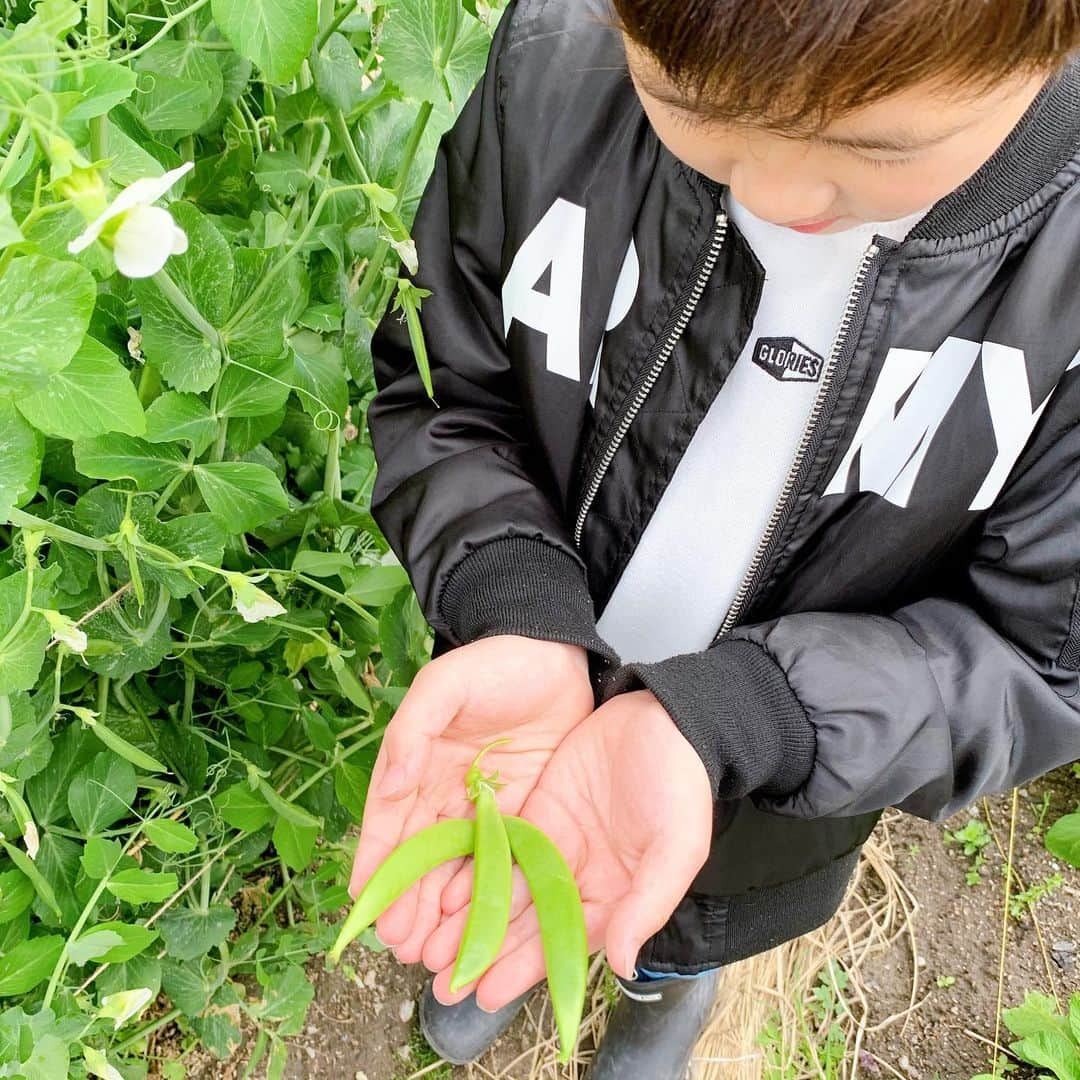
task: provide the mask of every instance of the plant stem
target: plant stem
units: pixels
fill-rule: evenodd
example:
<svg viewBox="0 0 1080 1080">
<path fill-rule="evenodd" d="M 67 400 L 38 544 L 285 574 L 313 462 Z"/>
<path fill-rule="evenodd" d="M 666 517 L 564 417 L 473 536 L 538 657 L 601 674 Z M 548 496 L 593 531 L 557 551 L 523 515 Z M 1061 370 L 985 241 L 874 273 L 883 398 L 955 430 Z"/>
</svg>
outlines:
<svg viewBox="0 0 1080 1080">
<path fill-rule="evenodd" d="M 27 528 L 43 532 L 51 539 L 58 540 L 89 550 L 101 552 L 108 552 L 113 550 L 111 546 L 103 541 L 70 530 L 62 526 L 17 509 L 7 511 L 7 516 L 10 523 L 21 528 Z"/>
<path fill-rule="evenodd" d="M 341 25 L 354 11 L 356 6 L 354 0 L 350 0 L 346 4 L 325 27 L 320 33 L 316 41 L 316 51 L 320 51 L 333 34 Z"/>
<path fill-rule="evenodd" d="M 8 176 L 21 156 L 30 136 L 31 128 L 29 119 L 24 119 L 21 123 L 11 144 L 0 168 L 0 191 L 5 189 Z"/>
<path fill-rule="evenodd" d="M 108 0 L 86 0 L 86 20 L 88 41 L 93 54 L 107 60 L 109 55 L 108 32 Z M 92 162 L 100 162 L 108 156 L 108 142 L 107 113 L 90 118 L 89 124 L 91 157 Z M 107 178 L 107 166 L 98 166 L 103 178 Z"/>
<path fill-rule="evenodd" d="M 173 306 L 189 323 L 193 328 L 201 332 L 209 345 L 222 351 L 222 343 L 220 334 L 201 313 L 179 287 L 164 268 L 155 274 L 152 279 L 166 298 Z"/>
<path fill-rule="evenodd" d="M 167 1013 L 158 1018 L 119 1044 L 112 1048 L 114 1053 L 119 1054 L 138 1043 L 182 1015 L 180 1008 L 174 1008 Z"/>
<path fill-rule="evenodd" d="M 328 450 L 324 468 L 324 492 L 328 498 L 340 500 L 342 496 L 340 461 L 340 447 L 342 436 L 340 429 L 334 428 L 328 432 Z"/>
</svg>

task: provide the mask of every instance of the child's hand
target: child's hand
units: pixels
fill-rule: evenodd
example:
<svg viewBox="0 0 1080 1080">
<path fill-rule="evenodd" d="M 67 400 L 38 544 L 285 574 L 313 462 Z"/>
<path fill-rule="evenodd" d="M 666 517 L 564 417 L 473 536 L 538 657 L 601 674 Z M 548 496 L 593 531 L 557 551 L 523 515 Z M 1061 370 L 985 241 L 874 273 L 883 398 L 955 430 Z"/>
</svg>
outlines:
<svg viewBox="0 0 1080 1080">
<path fill-rule="evenodd" d="M 645 941 L 664 925 L 688 891 L 708 855 L 712 838 L 713 800 L 704 763 L 650 690 L 640 690 L 613 696 L 573 730 L 558 747 L 521 814 L 546 832 L 557 845 L 574 873 L 583 901 L 590 952 L 605 946 L 609 964 L 616 973 L 631 978 L 637 954 Z M 511 922 L 499 958 L 480 979 L 450 994 L 449 980 L 467 916 L 468 888 L 444 897 L 444 907 L 451 912 L 423 947 L 423 963 L 436 974 L 433 989 L 441 1003 L 455 1003 L 476 989 L 478 1005 L 493 1012 L 544 978 L 545 968 L 536 914 L 520 870 L 515 866 Z"/>
<path fill-rule="evenodd" d="M 464 782 L 469 765 L 481 749 L 500 737 L 509 736 L 512 741 L 492 748 L 484 757 L 485 771 L 497 770 L 506 785 L 498 791 L 498 802 L 504 813 L 518 813 L 559 743 L 594 707 L 594 693 L 589 676 L 587 651 L 582 647 L 512 635 L 496 635 L 450 650 L 421 669 L 387 728 L 373 772 L 349 889 L 354 898 L 383 859 L 408 836 L 444 818 L 471 816 L 473 809 L 466 796 Z M 406 963 L 418 962 L 424 942 L 441 919 L 440 894 L 464 860 L 457 859 L 430 873 L 392 905 L 376 922 L 376 933 Z"/>
</svg>

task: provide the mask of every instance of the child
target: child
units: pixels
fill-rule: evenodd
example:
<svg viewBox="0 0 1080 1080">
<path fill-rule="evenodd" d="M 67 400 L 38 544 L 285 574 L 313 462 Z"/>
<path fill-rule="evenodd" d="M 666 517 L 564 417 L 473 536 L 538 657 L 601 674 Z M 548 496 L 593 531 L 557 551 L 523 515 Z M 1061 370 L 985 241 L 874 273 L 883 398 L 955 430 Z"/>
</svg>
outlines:
<svg viewBox="0 0 1080 1080">
<path fill-rule="evenodd" d="M 367 413 L 379 467 L 371 510 L 415 586 L 437 646 L 388 728 L 374 772 L 352 884 L 354 893 L 397 842 L 440 817 L 468 813 L 461 779 L 477 751 L 500 735 L 512 738 L 484 758 L 505 780 L 499 806 L 539 823 L 571 861 L 586 907 L 591 949 L 602 947 L 624 990 L 592 1067 L 592 1080 L 681 1078 L 715 995 L 717 969 L 812 930 L 836 912 L 869 832 L 888 805 L 935 821 L 1080 756 L 1080 65 L 1080 10 L 1072 0 L 819 0 L 514 0 L 499 21 L 485 75 L 442 142 L 414 226 L 435 402 L 426 397 L 403 323 L 387 315 L 372 340 L 378 392 Z M 544 972 L 534 913 L 520 879 L 502 956 L 479 982 L 451 996 L 447 983 L 467 909 L 470 870 L 460 861 L 425 877 L 376 924 L 399 958 L 438 972 L 421 1001 L 426 1036 L 448 1060 L 475 1058 L 505 1027 Z"/>
</svg>

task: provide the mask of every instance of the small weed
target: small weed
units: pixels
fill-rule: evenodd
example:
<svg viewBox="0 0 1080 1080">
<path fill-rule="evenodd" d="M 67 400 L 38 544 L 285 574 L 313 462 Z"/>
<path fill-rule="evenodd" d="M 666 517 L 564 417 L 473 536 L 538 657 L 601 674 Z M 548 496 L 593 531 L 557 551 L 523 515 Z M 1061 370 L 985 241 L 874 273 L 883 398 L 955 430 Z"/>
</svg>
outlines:
<svg viewBox="0 0 1080 1080">
<path fill-rule="evenodd" d="M 955 976 L 947 975 L 938 975 L 935 981 L 937 986 L 943 989 L 948 988 L 954 985 L 956 981 Z"/>
<path fill-rule="evenodd" d="M 1040 805 L 1038 810 L 1037 819 L 1031 830 L 1031 836 L 1036 839 L 1040 839 L 1044 828 L 1045 818 L 1050 808 L 1051 796 L 1051 791 L 1044 791 Z"/>
<path fill-rule="evenodd" d="M 960 830 L 944 830 L 944 840 L 946 844 L 961 844 L 963 854 L 971 859 L 971 865 L 965 876 L 966 883 L 970 886 L 979 884 L 982 879 L 981 871 L 985 861 L 984 850 L 991 842 L 992 838 L 986 825 L 981 819 L 973 818 Z"/>
<path fill-rule="evenodd" d="M 914 857 L 918 855 L 921 849 L 921 844 L 918 842 L 912 842 L 907 845 L 907 851 L 910 856 Z"/>
<path fill-rule="evenodd" d="M 837 961 L 831 960 L 822 971 L 808 999 L 797 999 L 793 1002 L 796 1014 L 796 1044 L 791 1052 L 787 1049 L 778 1012 L 773 1014 L 755 1040 L 764 1052 L 763 1080 L 794 1080 L 798 1077 L 812 1075 L 820 1080 L 839 1080 L 847 1050 L 847 1040 L 840 1021 L 848 1013 L 843 993 L 848 984 L 848 974 Z"/>
<path fill-rule="evenodd" d="M 406 1071 L 395 1076 L 394 1080 L 405 1080 L 419 1070 L 429 1066 L 434 1066 L 442 1060 L 426 1041 L 417 1023 L 411 1029 L 408 1043 L 410 1058 Z M 426 1080 L 452 1080 L 453 1069 L 450 1064 L 445 1062 L 424 1075 Z"/>
<path fill-rule="evenodd" d="M 1009 903 L 1009 910 L 1013 918 L 1019 920 L 1040 900 L 1051 893 L 1064 884 L 1064 879 L 1061 873 L 1055 873 L 1049 877 L 1018 893 L 1011 897 Z"/>
</svg>

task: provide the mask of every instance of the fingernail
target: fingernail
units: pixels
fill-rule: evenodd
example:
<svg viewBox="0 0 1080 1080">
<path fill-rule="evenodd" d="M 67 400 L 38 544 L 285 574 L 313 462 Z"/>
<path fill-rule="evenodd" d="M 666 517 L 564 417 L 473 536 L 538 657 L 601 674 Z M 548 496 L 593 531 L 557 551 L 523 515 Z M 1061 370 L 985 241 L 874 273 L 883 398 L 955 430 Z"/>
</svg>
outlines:
<svg viewBox="0 0 1080 1080">
<path fill-rule="evenodd" d="M 391 767 L 383 777 L 377 788 L 377 795 L 384 797 L 391 797 L 404 791 L 406 776 L 406 770 L 404 766 L 398 764 Z"/>
</svg>

